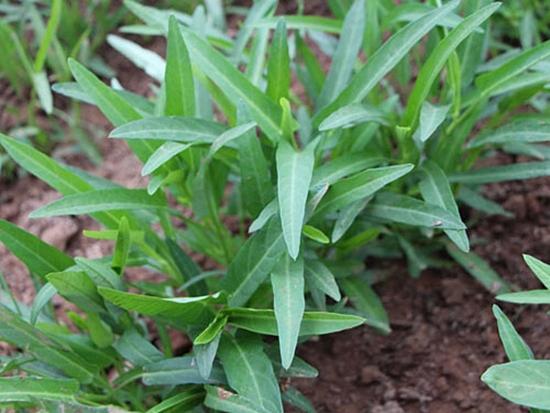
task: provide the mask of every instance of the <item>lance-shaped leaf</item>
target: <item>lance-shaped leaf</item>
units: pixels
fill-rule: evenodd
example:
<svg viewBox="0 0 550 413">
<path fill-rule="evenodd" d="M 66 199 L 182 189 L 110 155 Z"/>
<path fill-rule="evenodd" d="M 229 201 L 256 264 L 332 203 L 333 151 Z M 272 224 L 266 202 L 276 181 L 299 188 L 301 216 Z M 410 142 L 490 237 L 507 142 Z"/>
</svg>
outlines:
<svg viewBox="0 0 550 413">
<path fill-rule="evenodd" d="M 285 369 L 289 368 L 292 362 L 297 344 L 302 319 L 305 307 L 304 290 L 304 263 L 302 257 L 294 261 L 286 253 L 273 270 L 271 277 L 271 283 L 273 288 L 275 316 L 277 321 L 280 351 L 282 364 Z"/>
<path fill-rule="evenodd" d="M 231 295 L 229 301 L 229 305 L 234 306 L 244 305 L 260 285 L 267 277 L 284 251 L 285 246 L 279 219 L 272 218 L 266 226 L 249 238 L 240 250 L 228 269 L 228 273 L 224 281 L 224 287 Z"/>
<path fill-rule="evenodd" d="M 342 32 L 342 20 L 318 16 L 282 15 L 284 16 L 268 17 L 261 20 L 255 25 L 257 27 L 275 29 L 280 19 L 284 19 L 288 29 L 307 30 L 317 31 L 337 34 Z"/>
<path fill-rule="evenodd" d="M 179 297 L 167 298 L 129 293 L 102 287 L 99 287 L 99 292 L 105 299 L 120 307 L 130 311 L 135 311 L 141 314 L 149 316 L 157 316 L 169 319 L 179 320 L 185 323 L 193 323 L 212 311 L 209 305 L 223 302 L 224 298 L 218 293 L 213 295 L 196 297 Z"/>
<path fill-rule="evenodd" d="M 285 241 L 289 255 L 295 260 L 298 255 L 300 250 L 300 246 L 305 214 L 306 203 L 313 171 L 314 161 L 314 146 L 310 145 L 300 152 L 295 150 L 291 145 L 284 141 L 281 141 L 277 150 L 276 156 L 278 180 L 277 179 L 278 198 L 282 228 Z"/>
<path fill-rule="evenodd" d="M 349 314 L 332 313 L 324 312 L 313 312 L 305 311 L 300 330 L 300 336 L 307 336 L 328 334 L 352 328 L 360 325 L 364 323 L 365 319 L 361 317 Z M 229 323 L 243 329 L 261 334 L 276 336 L 278 335 L 277 325 L 274 311 L 243 308 L 231 308 L 224 311 L 229 317 Z"/>
<path fill-rule="evenodd" d="M 550 175 L 550 161 L 542 161 L 540 162 L 532 162 L 515 164 L 482 168 L 463 172 L 455 173 L 449 176 L 450 183 L 459 183 L 477 185 L 498 182 L 529 179 Z"/>
<path fill-rule="evenodd" d="M 325 106 L 338 96 L 338 95 L 346 86 L 352 74 L 363 40 L 363 35 L 365 24 L 365 0 L 356 0 L 349 10 L 343 22 L 343 29 L 341 33 L 339 43 L 333 56 L 332 63 L 327 76 L 317 103 L 319 107 Z"/>
<path fill-rule="evenodd" d="M 225 127 L 218 123 L 202 119 L 196 118 L 177 116 L 170 116 L 168 117 L 152 117 L 127 123 L 113 130 L 109 136 L 112 138 L 122 138 L 127 140 L 142 139 L 165 140 L 184 143 L 211 143 L 221 134 L 225 131 Z"/>
<path fill-rule="evenodd" d="M 381 110 L 373 106 L 362 104 L 350 104 L 339 109 L 326 118 L 319 126 L 319 131 L 324 131 L 341 128 L 347 128 L 355 126 L 362 123 L 373 122 L 385 125 L 390 125 L 389 120 L 387 115 Z"/>
<path fill-rule="evenodd" d="M 185 390 L 181 390 L 175 395 L 164 400 L 147 411 L 147 413 L 160 413 L 178 411 L 184 412 L 185 411 L 190 411 L 197 406 L 204 400 L 205 394 L 204 389 L 200 386 L 194 386 Z"/>
<path fill-rule="evenodd" d="M 507 293 L 496 296 L 498 300 L 512 303 L 521 304 L 550 304 L 550 290 L 544 289 L 540 289 L 536 290 L 524 291 L 519 292 Z"/>
<path fill-rule="evenodd" d="M 267 83 L 267 87 L 266 94 L 275 102 L 279 102 L 281 98 L 288 98 L 290 89 L 291 78 L 289 53 L 288 49 L 286 25 L 284 20 L 280 19 L 274 34 L 270 50 L 270 54 L 268 62 Z"/>
<path fill-rule="evenodd" d="M 184 39 L 189 50 L 193 61 L 201 71 L 217 85 L 236 106 L 240 101 L 244 102 L 249 110 L 252 117 L 270 138 L 274 142 L 279 141 L 281 134 L 280 126 L 281 112 L 280 107 L 251 83 L 246 76 L 230 64 L 225 57 L 215 50 L 209 43 L 187 29 L 184 33 Z"/>
<path fill-rule="evenodd" d="M 369 216 L 399 223 L 415 226 L 421 226 L 430 228 L 434 228 L 458 230 L 463 230 L 465 227 L 461 220 L 456 217 L 445 209 L 434 205 L 428 204 L 415 198 L 388 192 L 378 195 L 374 201 L 368 205 L 366 211 Z"/>
<path fill-rule="evenodd" d="M 339 181 L 331 187 L 319 205 L 316 211 L 316 215 L 322 215 L 342 208 L 356 201 L 362 200 L 372 195 L 385 186 L 405 175 L 415 167 L 411 164 L 400 165 L 376 168 L 366 170 L 350 177 Z"/>
<path fill-rule="evenodd" d="M 142 176 L 148 175 L 154 172 L 163 165 L 176 156 L 190 148 L 194 143 L 183 144 L 185 143 L 170 142 L 166 142 L 159 147 L 148 159 L 144 165 L 141 172 Z"/>
<path fill-rule="evenodd" d="M 468 147 L 473 148 L 479 147 L 488 144 L 529 143 L 540 142 L 545 142 L 550 140 L 550 122 L 538 119 L 527 119 L 523 120 L 518 120 L 507 124 L 494 131 L 480 134 L 468 144 Z"/>
<path fill-rule="evenodd" d="M 426 142 L 443 122 L 445 119 L 450 108 L 450 105 L 442 106 L 436 106 L 431 104 L 426 100 L 422 105 L 420 112 L 420 116 L 419 125 L 415 133 L 414 138 L 420 142 Z"/>
<path fill-rule="evenodd" d="M 491 367 L 482 375 L 481 380 L 486 384 L 494 391 L 506 399 L 514 403 L 529 407 L 547 410 L 550 409 L 550 361 L 546 360 L 519 360 L 497 365 Z"/>
<path fill-rule="evenodd" d="M 151 209 L 167 208 L 167 204 L 165 196 L 161 193 L 153 195 L 149 195 L 146 190 L 134 189 L 126 189 L 117 188 L 113 189 L 109 189 L 86 192 L 67 196 L 34 211 L 30 215 L 31 218 L 38 218 L 52 216 L 91 214 L 97 212 L 118 210 Z"/>
<path fill-rule="evenodd" d="M 308 282 L 316 288 L 336 301 L 340 301 L 341 295 L 335 278 L 331 271 L 319 260 L 307 260 L 305 264 L 305 275 Z"/>
<path fill-rule="evenodd" d="M 283 410 L 279 387 L 271 362 L 263 350 L 263 344 L 260 337 L 248 334 L 242 334 L 235 337 L 226 335 L 222 339 L 219 350 L 219 356 L 223 364 L 228 383 L 239 395 L 252 401 L 268 412 L 277 413 L 282 413 Z"/>
<path fill-rule="evenodd" d="M 495 2 L 475 12 L 466 18 L 441 41 L 430 55 L 427 61 L 423 64 L 418 76 L 414 87 L 410 94 L 403 120 L 403 125 L 413 128 L 417 121 L 418 114 L 431 89 L 434 82 L 450 56 L 462 41 L 469 35 L 494 13 L 501 3 Z"/>
<path fill-rule="evenodd" d="M 136 367 L 140 367 L 159 361 L 163 359 L 163 354 L 147 339 L 140 334 L 139 334 L 137 330 L 132 328 L 125 331 L 124 333 L 113 345 L 117 352 Z"/>
<path fill-rule="evenodd" d="M 460 1 L 452 1 L 412 22 L 396 33 L 373 54 L 363 68 L 353 76 L 349 84 L 338 97 L 318 113 L 314 119 L 314 123 L 317 127 L 325 118 L 338 109 L 349 104 L 361 102 L 368 94 L 407 54 L 418 42 L 458 5 Z"/>
<path fill-rule="evenodd" d="M 450 186 L 446 176 L 439 166 L 435 163 L 428 160 L 423 164 L 422 171 L 424 176 L 419 185 L 422 196 L 426 202 L 442 207 L 454 215 L 457 219 L 461 220 L 459 211 Z M 460 231 L 445 230 L 446 235 L 464 252 L 469 252 L 469 241 L 465 230 Z"/>
<path fill-rule="evenodd" d="M 137 67 L 143 70 L 148 75 L 159 82 L 162 82 L 164 78 L 166 64 L 163 58 L 156 53 L 134 42 L 115 35 L 108 35 L 107 40 L 108 44 L 132 62 Z"/>
<path fill-rule="evenodd" d="M 97 366 L 93 366 L 77 355 L 69 351 L 65 348 L 61 348 L 42 332 L 33 327 L 19 316 L 0 304 L 0 339 L 15 346 L 27 348 L 29 353 L 33 355 L 36 359 L 56 368 L 60 370 L 70 377 L 76 379 L 82 383 L 90 383 L 98 372 Z"/>
<path fill-rule="evenodd" d="M 156 385 L 167 385 L 219 383 L 224 383 L 223 371 L 217 365 L 208 379 L 204 379 L 199 372 L 194 356 L 186 356 L 162 360 L 154 363 L 150 364 L 144 366 L 142 379 L 145 385 L 151 386 Z"/>
<path fill-rule="evenodd" d="M 207 386 L 207 394 L 204 402 L 206 406 L 217 411 L 232 413 L 272 413 L 261 406 L 260 406 L 255 402 L 243 396 L 233 393 L 222 388 L 221 387 Z"/>
<path fill-rule="evenodd" d="M 545 287 L 550 290 L 550 265 L 549 265 L 534 257 L 525 254 L 523 257 L 525 262 L 531 270 Z"/>
<path fill-rule="evenodd" d="M 510 361 L 533 359 L 533 354 L 530 348 L 516 330 L 511 322 L 506 315 L 497 305 L 493 305 L 492 310 L 497 322 L 499 334 L 501 340 L 507 355 Z"/>
<path fill-rule="evenodd" d="M 104 312 L 103 300 L 97 291 L 97 287 L 87 274 L 83 272 L 71 271 L 52 273 L 47 275 L 48 281 L 56 288 L 57 292 L 68 300 L 74 303 L 84 311 L 93 313 Z"/>
<path fill-rule="evenodd" d="M 179 25 L 175 17 L 171 16 L 169 22 L 169 27 L 167 49 L 166 69 L 164 77 L 165 83 L 165 115 L 195 116 L 195 87 L 192 72 L 192 68 L 187 49 L 180 30 Z"/>
<path fill-rule="evenodd" d="M 7 221 L 0 219 L 0 241 L 17 257 L 28 267 L 30 272 L 44 278 L 48 273 L 62 271 L 74 264 L 74 260 L 56 248 L 44 242 L 32 234 Z"/>
<path fill-rule="evenodd" d="M 378 157 L 372 157 L 365 153 L 359 153 L 355 154 L 348 154 L 341 156 L 322 165 L 315 169 L 312 177 L 311 188 L 314 188 L 326 184 L 331 185 L 343 178 L 364 170 L 381 164 L 385 161 L 384 158 Z"/>
<path fill-rule="evenodd" d="M 79 383 L 75 380 L 31 377 L 8 377 L 0 378 L 0 402 L 4 403 L 23 402 L 35 403 L 43 401 L 73 401 L 76 394 L 79 390 Z"/>
</svg>

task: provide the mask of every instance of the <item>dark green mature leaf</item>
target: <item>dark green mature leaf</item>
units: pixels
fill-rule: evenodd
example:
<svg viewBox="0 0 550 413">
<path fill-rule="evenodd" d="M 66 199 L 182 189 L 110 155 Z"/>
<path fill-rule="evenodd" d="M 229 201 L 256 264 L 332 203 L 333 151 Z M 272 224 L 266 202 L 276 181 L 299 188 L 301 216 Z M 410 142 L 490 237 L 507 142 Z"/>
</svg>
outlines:
<svg viewBox="0 0 550 413">
<path fill-rule="evenodd" d="M 495 2 L 473 13 L 466 18 L 441 41 L 430 55 L 428 59 L 422 66 L 419 73 L 414 87 L 410 94 L 403 120 L 403 126 L 412 127 L 416 124 L 418 115 L 423 104 L 427 97 L 434 82 L 450 56 L 463 40 L 469 35 L 494 13 L 501 3 Z"/>
<path fill-rule="evenodd" d="M 175 17 L 171 15 L 169 23 L 167 50 L 166 69 L 164 77 L 165 81 L 165 115 L 195 116 L 195 87 L 192 72 L 192 68 L 187 49 L 180 30 L 179 25 Z"/>
<path fill-rule="evenodd" d="M 445 174 L 437 164 L 428 160 L 423 165 L 422 170 L 424 177 L 420 183 L 420 189 L 422 196 L 426 202 L 442 207 L 454 215 L 457 219 L 461 219 L 460 214 L 447 178 Z M 463 252 L 469 252 L 469 241 L 465 230 L 456 231 L 450 230 L 444 230 L 447 235 Z"/>
<path fill-rule="evenodd" d="M 47 281 L 37 293 L 34 299 L 31 311 L 29 322 L 34 326 L 42 310 L 55 295 L 57 292 L 56 288 L 50 283 Z"/>
<path fill-rule="evenodd" d="M 133 328 L 125 331 L 121 337 L 112 346 L 127 360 L 137 367 L 140 367 L 162 360 L 164 355 L 147 339 L 140 334 Z"/>
<path fill-rule="evenodd" d="M 488 144 L 504 144 L 517 142 L 522 143 L 545 142 L 550 140 L 550 122 L 538 119 L 527 119 L 514 121 L 503 126 L 492 132 L 480 134 L 468 144 L 468 147 L 473 148 L 479 147 Z"/>
<path fill-rule="evenodd" d="M 124 292 L 107 288 L 99 287 L 99 292 L 105 299 L 120 307 L 130 311 L 135 311 L 148 316 L 158 316 L 169 319 L 178 320 L 184 323 L 192 324 L 203 318 L 204 315 L 213 312 L 209 305 L 223 302 L 224 298 L 219 293 L 214 295 L 195 297 L 182 297 L 164 298 L 153 296 L 142 295 Z"/>
<path fill-rule="evenodd" d="M 257 335 L 242 334 L 236 337 L 227 335 L 223 337 L 219 350 L 219 356 L 223 364 L 229 385 L 241 396 L 246 398 L 257 404 L 261 408 L 272 413 L 283 413 L 283 408 L 278 383 L 273 370 L 272 363 L 263 351 L 263 343 Z"/>
<path fill-rule="evenodd" d="M 391 332 L 388 316 L 379 298 L 367 282 L 359 278 L 353 277 L 347 277 L 339 280 L 339 284 L 344 292 L 356 308 L 365 319 L 365 323 L 385 333 Z"/>
<path fill-rule="evenodd" d="M 35 403 L 48 400 L 65 401 L 72 401 L 79 390 L 79 383 L 75 380 L 29 377 L 11 377 L 7 378 L 0 378 L 0 403 L 17 402 L 26 402 Z"/>
<path fill-rule="evenodd" d="M 305 275 L 308 282 L 316 288 L 336 301 L 340 301 L 341 295 L 335 278 L 331 271 L 319 260 L 307 260 L 305 264 Z"/>
<path fill-rule="evenodd" d="M 206 406 L 217 411 L 232 413 L 271 413 L 271 412 L 250 399 L 226 390 L 220 387 L 206 386 L 207 394 L 204 402 Z"/>
<path fill-rule="evenodd" d="M 449 176 L 449 182 L 454 183 L 472 184 L 475 185 L 498 182 L 529 179 L 550 175 L 550 161 L 541 161 L 499 166 L 482 168 L 465 172 L 455 173 Z"/>
<path fill-rule="evenodd" d="M 365 319 L 358 316 L 346 314 L 322 312 L 313 312 L 305 311 L 300 330 L 300 336 L 304 336 L 328 334 L 352 328 L 364 323 Z M 229 323 L 246 330 L 262 334 L 278 336 L 275 314 L 273 310 L 263 310 L 244 308 L 232 308 L 225 311 L 229 318 Z"/>
<path fill-rule="evenodd" d="M 476 209 L 490 215 L 501 215 L 507 217 L 513 217 L 514 215 L 510 212 L 506 211 L 501 205 L 488 199 L 483 197 L 482 195 L 470 188 L 466 186 L 461 186 L 458 195 L 458 200 L 474 209 Z"/>
<path fill-rule="evenodd" d="M 273 270 L 271 277 L 271 283 L 273 288 L 274 302 L 274 309 L 277 322 L 281 358 L 283 367 L 288 370 L 292 362 L 297 344 L 302 319 L 305 308 L 304 289 L 304 263 L 302 257 L 294 261 L 286 253 Z"/>
<path fill-rule="evenodd" d="M 211 143 L 221 134 L 225 131 L 225 126 L 215 122 L 197 118 L 177 116 L 170 116 L 168 117 L 151 117 L 127 123 L 113 130 L 109 136 L 112 138 L 122 138 L 130 141 L 136 139 L 141 139 L 166 140 L 185 143 Z"/>
<path fill-rule="evenodd" d="M 546 360 L 520 360 L 492 366 L 482 375 L 481 380 L 486 384 L 494 391 L 511 402 L 525 406 L 542 409 L 550 409 L 550 361 Z"/>
<path fill-rule="evenodd" d="M 179 392 L 175 395 L 164 400 L 160 403 L 148 410 L 147 413 L 159 413 L 179 411 L 183 412 L 191 410 L 198 405 L 204 400 L 205 393 L 202 387 L 193 387 Z"/>
<path fill-rule="evenodd" d="M 447 251 L 451 257 L 471 275 L 476 279 L 489 291 L 493 293 L 504 293 L 510 291 L 510 288 L 506 282 L 491 268 L 489 264 L 480 257 L 472 252 L 466 253 L 461 251 L 452 244 L 450 243 L 446 243 Z"/>
<path fill-rule="evenodd" d="M 278 198 L 282 228 L 284 237 L 288 252 L 292 259 L 296 259 L 299 253 L 307 199 L 315 161 L 314 152 L 314 146 L 310 145 L 300 152 L 295 150 L 291 145 L 284 141 L 281 141 L 277 150 L 276 156 L 278 180 L 277 179 Z"/>
<path fill-rule="evenodd" d="M 151 174 L 163 165 L 176 156 L 190 148 L 194 144 L 192 143 L 185 144 L 174 142 L 166 142 L 159 147 L 155 151 L 149 158 L 143 166 L 141 173 L 143 177 L 144 176 Z"/>
<path fill-rule="evenodd" d="M 323 107 L 333 101 L 342 91 L 348 83 L 355 65 L 360 50 L 363 42 L 363 35 L 365 24 L 365 0 L 356 0 L 348 12 L 343 23 L 342 33 L 336 50 L 333 56 L 332 63 L 325 81 L 317 103 L 319 107 Z"/>
<path fill-rule="evenodd" d="M 48 281 L 56 288 L 57 292 L 68 300 L 74 303 L 84 311 L 92 313 L 104 312 L 103 300 L 97 291 L 97 287 L 87 274 L 83 272 L 69 271 L 52 273 L 47 275 Z"/>
<path fill-rule="evenodd" d="M 204 380 L 199 371 L 194 358 L 188 355 L 188 356 L 166 359 L 150 364 L 144 366 L 142 379 L 145 385 L 149 386 L 158 385 L 202 384 L 210 383 L 211 384 L 224 382 L 223 371 L 218 367 L 213 370 L 210 378 Z"/>
<path fill-rule="evenodd" d="M 0 219 L 0 241 L 17 257 L 28 267 L 30 272 L 44 278 L 48 273 L 62 271 L 74 264 L 74 260 L 56 248 L 44 242 L 32 234 L 7 221 Z"/>
<path fill-rule="evenodd" d="M 229 305 L 234 306 L 239 306 L 245 304 L 264 280 L 265 280 L 283 253 L 285 248 L 281 227 L 278 219 L 273 218 L 267 225 L 247 240 L 229 267 L 227 275 L 224 281 L 224 287 L 231 295 L 229 301 Z"/>
<path fill-rule="evenodd" d="M 331 187 L 317 208 L 316 214 L 320 215 L 340 209 L 352 203 L 369 197 L 388 184 L 396 180 L 405 175 L 412 170 L 414 166 L 410 164 L 399 165 L 369 169 L 338 182 Z"/>
<path fill-rule="evenodd" d="M 31 218 L 37 218 L 53 216 L 70 215 L 80 215 L 98 212 L 118 210 L 151 209 L 167 208 L 167 204 L 166 199 L 162 193 L 158 193 L 154 195 L 149 195 L 146 190 L 116 188 L 93 191 L 70 195 L 49 204 L 34 211 L 30 215 Z"/>
<path fill-rule="evenodd" d="M 270 138 L 274 142 L 278 141 L 282 134 L 280 127 L 281 111 L 280 107 L 258 89 L 238 70 L 234 67 L 218 52 L 204 40 L 190 31 L 184 31 L 184 39 L 193 60 L 199 69 L 217 85 L 236 106 L 242 101 L 250 111 L 252 117 Z"/>
<path fill-rule="evenodd" d="M 461 220 L 455 217 L 455 215 L 440 207 L 423 202 L 415 198 L 388 192 L 378 195 L 374 201 L 367 206 L 367 214 L 370 216 L 409 225 L 443 229 L 462 230 L 466 228 Z"/>
<path fill-rule="evenodd" d="M 371 56 L 365 66 L 354 76 L 349 84 L 336 99 L 318 113 L 314 119 L 314 123 L 317 127 L 325 118 L 338 109 L 351 103 L 361 102 L 369 93 L 407 54 L 410 50 L 415 45 L 447 15 L 458 6 L 459 1 L 451 1 L 444 6 L 436 9 L 417 20 L 412 22 L 396 33 Z"/>
<path fill-rule="evenodd" d="M 315 169 L 312 177 L 311 188 L 314 188 L 326 184 L 331 185 L 345 177 L 375 166 L 384 162 L 384 158 L 378 157 L 371 157 L 364 153 L 360 153 L 356 154 L 347 154 L 330 161 Z"/>
<path fill-rule="evenodd" d="M 516 330 L 511 322 L 502 310 L 497 305 L 493 305 L 492 310 L 496 319 L 500 338 L 510 361 L 533 359 L 533 354 L 531 350 Z"/>
<path fill-rule="evenodd" d="M 64 372 L 68 376 L 76 379 L 82 383 L 90 383 L 93 379 L 98 370 L 98 368 L 89 364 L 77 355 L 62 348 L 61 348 L 43 333 L 26 322 L 19 316 L 0 304 L 0 339 L 19 347 L 24 347 L 37 359 Z"/>
<path fill-rule="evenodd" d="M 281 98 L 288 98 L 290 89 L 291 78 L 289 53 L 288 49 L 286 24 L 284 20 L 280 19 L 277 24 L 271 45 L 267 73 L 267 88 L 266 93 L 274 102 L 279 102 Z"/>
</svg>

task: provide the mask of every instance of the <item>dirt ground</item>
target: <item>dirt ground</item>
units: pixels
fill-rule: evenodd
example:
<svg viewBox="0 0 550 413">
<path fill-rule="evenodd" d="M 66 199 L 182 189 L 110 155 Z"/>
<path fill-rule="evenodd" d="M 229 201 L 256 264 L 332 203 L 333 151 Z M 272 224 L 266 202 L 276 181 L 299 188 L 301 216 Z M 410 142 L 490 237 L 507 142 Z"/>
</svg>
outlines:
<svg viewBox="0 0 550 413">
<path fill-rule="evenodd" d="M 519 412 L 523 410 L 504 401 L 490 391 L 480 382 L 479 377 L 488 366 L 506 360 L 491 312 L 493 297 L 457 266 L 449 270 L 427 271 L 417 280 L 408 277 L 403 261 L 392 264 L 393 276 L 376 287 L 391 318 L 392 333 L 384 337 L 365 327 L 311 341 L 299 348 L 300 355 L 320 370 L 318 380 L 295 380 L 291 382 L 310 398 L 319 412 L 358 413 L 390 413 Z M 521 258 L 521 253 L 529 253 L 550 263 L 550 178 L 488 186 L 485 194 L 515 214 L 515 218 L 485 217 L 464 209 L 464 216 L 477 222 L 470 233 L 475 252 L 486 259 L 508 281 L 521 288 L 538 288 L 537 282 L 530 274 Z M 79 256 L 98 257 L 107 252 L 110 246 L 86 239 L 80 235 L 82 229 L 94 228 L 90 219 L 65 217 L 42 220 L 28 220 L 28 213 L 60 195 L 32 177 L 23 177 L 14 183 L 0 182 L 0 217 L 22 226 L 57 246 Z M 144 186 L 144 182 L 139 173 L 140 166 L 122 141 L 104 139 L 101 143 L 105 163 L 96 168 L 80 157 L 72 157 L 65 160 L 130 187 Z M 542 308 L 501 305 L 539 358 L 550 358 L 550 342 L 546 339 L 550 326 L 550 319 Z M 0 268 L 18 297 L 28 303 L 33 299 L 34 289 L 23 266 L 0 246 Z M 123 85 L 137 92 L 148 92 L 147 84 L 129 63 L 119 58 L 116 66 Z M 87 108 L 84 113 L 88 121 L 108 131 L 109 125 L 94 108 Z M 512 158 L 503 157 L 502 162 L 513 162 Z M 153 47 L 158 51 L 162 50 L 162 44 Z"/>
</svg>

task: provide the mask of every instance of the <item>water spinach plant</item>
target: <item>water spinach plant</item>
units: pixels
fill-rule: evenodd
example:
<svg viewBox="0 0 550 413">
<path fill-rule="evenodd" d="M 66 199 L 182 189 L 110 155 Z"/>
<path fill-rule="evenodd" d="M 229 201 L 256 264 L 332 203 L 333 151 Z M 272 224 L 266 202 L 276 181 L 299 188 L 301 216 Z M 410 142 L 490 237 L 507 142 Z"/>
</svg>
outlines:
<svg viewBox="0 0 550 413">
<path fill-rule="evenodd" d="M 125 140 L 143 165 L 142 174 L 148 177 L 147 188 L 130 189 L 64 165 L 17 140 L 0 134 L 0 144 L 18 164 L 60 192 L 64 197 L 33 212 L 33 218 L 83 214 L 92 216 L 102 227 L 84 232 L 86 236 L 115 241 L 112 255 L 100 259 L 72 258 L 6 221 L 0 221 L 0 240 L 29 267 L 40 289 L 31 309 L 5 296 L 0 318 L 0 338 L 18 347 L 4 365 L 0 401 L 11 405 L 61 409 L 119 410 L 160 412 L 208 409 L 230 412 L 282 412 L 283 400 L 311 412 L 311 405 L 291 384 L 290 376 L 313 377 L 317 371 L 294 354 L 299 341 L 366 323 L 381 332 L 390 331 L 388 316 L 372 287 L 373 275 L 364 265 L 366 256 L 407 257 L 412 276 L 440 263 L 437 253 L 444 249 L 492 291 L 506 292 L 508 286 L 478 257 L 470 253 L 466 228 L 457 206 L 462 202 L 488 213 L 506 213 L 476 192 L 479 184 L 549 175 L 550 163 L 544 160 L 508 166 L 472 169 L 478 158 L 493 154 L 495 148 L 546 159 L 545 148 L 534 143 L 548 140 L 548 125 L 537 112 L 544 112 L 545 59 L 550 56 L 550 43 L 542 43 L 513 56 L 485 61 L 492 47 L 487 22 L 500 3 L 452 1 L 434 6 L 424 4 L 411 11 L 406 4 L 388 10 L 384 1 L 331 2 L 336 17 L 275 16 L 276 0 L 255 1 L 234 38 L 224 34 L 219 1 L 200 6 L 191 15 L 124 2 L 144 24 L 124 28 L 127 33 L 167 36 L 166 59 L 122 37 L 112 36 L 108 42 L 159 83 L 153 100 L 107 85 L 74 59 L 68 63 L 75 82 L 56 84 L 56 92 L 96 105 L 114 126 L 109 137 Z M 72 328 L 56 323 L 50 300 L 57 293 L 80 309 L 69 313 Z M 142 267 L 163 276 L 162 281 L 138 281 L 126 275 Z M 193 345 L 174 347 L 170 336 L 185 333 Z M 533 115 L 514 116 L 514 108 L 528 103 L 533 107 Z M 322 67 L 316 49 L 332 58 L 327 74 Z M 414 83 L 411 92 L 398 92 L 400 82 Z M 410 67 L 419 67 L 414 81 Z M 382 43 L 386 30 L 393 34 Z"/>
</svg>

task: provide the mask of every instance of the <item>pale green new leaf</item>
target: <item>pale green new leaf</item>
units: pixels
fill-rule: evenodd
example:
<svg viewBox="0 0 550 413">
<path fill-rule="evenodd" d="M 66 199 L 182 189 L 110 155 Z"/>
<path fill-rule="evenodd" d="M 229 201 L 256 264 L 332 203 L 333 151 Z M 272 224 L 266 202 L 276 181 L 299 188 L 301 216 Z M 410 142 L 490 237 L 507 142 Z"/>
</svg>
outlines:
<svg viewBox="0 0 550 413">
<path fill-rule="evenodd" d="M 534 257 L 525 254 L 523 257 L 525 262 L 531 270 L 545 287 L 550 290 L 550 265 L 549 265 Z"/>
<path fill-rule="evenodd" d="M 273 290 L 274 302 L 274 309 L 277 322 L 281 359 L 283 368 L 288 369 L 292 363 L 298 340 L 301 322 L 305 308 L 304 289 L 304 263 L 302 257 L 294 261 L 286 253 L 273 270 L 271 276 L 271 282 Z"/>
<path fill-rule="evenodd" d="M 108 44 L 131 61 L 136 66 L 144 71 L 148 75 L 159 82 L 163 82 L 166 63 L 158 54 L 139 45 L 134 42 L 115 35 L 108 35 L 107 40 Z"/>
<path fill-rule="evenodd" d="M 285 141 L 281 141 L 277 150 L 276 157 L 278 178 L 277 180 L 278 198 L 283 234 L 289 255 L 294 259 L 298 256 L 300 249 L 301 239 L 304 222 L 306 203 L 313 171 L 314 161 L 314 146 L 310 145 L 302 151 L 298 151 Z"/>
<path fill-rule="evenodd" d="M 142 176 L 150 175 L 154 172 L 160 167 L 165 164 L 179 154 L 185 151 L 193 145 L 193 143 L 183 144 L 185 143 L 171 142 L 166 142 L 159 147 L 149 158 L 143 166 L 141 172 Z"/>
<path fill-rule="evenodd" d="M 267 85 L 266 94 L 275 102 L 279 102 L 281 98 L 289 98 L 291 80 L 290 63 L 289 53 L 287 39 L 287 30 L 284 20 L 280 19 L 278 23 L 273 38 L 270 50 L 267 71 Z"/>
<path fill-rule="evenodd" d="M 496 319 L 500 338 L 505 349 L 507 356 L 510 361 L 524 360 L 533 359 L 533 354 L 530 348 L 516 330 L 511 322 L 506 315 L 497 305 L 493 305 L 492 310 Z"/>
</svg>

